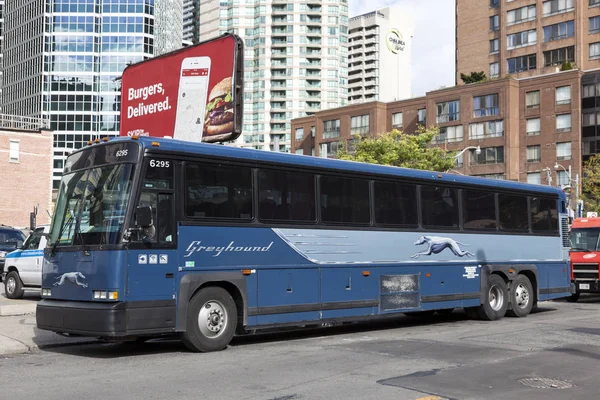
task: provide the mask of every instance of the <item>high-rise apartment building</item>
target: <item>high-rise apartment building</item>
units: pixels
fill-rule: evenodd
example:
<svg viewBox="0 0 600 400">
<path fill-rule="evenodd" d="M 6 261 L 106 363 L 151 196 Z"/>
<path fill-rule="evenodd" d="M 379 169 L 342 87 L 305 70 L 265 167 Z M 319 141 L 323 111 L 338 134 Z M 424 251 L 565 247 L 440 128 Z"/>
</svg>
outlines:
<svg viewBox="0 0 600 400">
<path fill-rule="evenodd" d="M 401 100 L 411 97 L 411 55 L 412 19 L 408 17 L 398 8 L 389 7 L 354 17 L 349 19 L 348 90 L 350 104 L 362 103 L 372 101 L 381 101 L 385 102 Z"/>
<path fill-rule="evenodd" d="M 5 11 L 4 88 L 2 95 L 3 113 L 48 119 L 54 134 L 54 184 L 56 188 L 66 155 L 95 137 L 118 135 L 120 104 L 120 76 L 125 66 L 182 47 L 183 0 L 78 0 L 49 2 L 44 0 L 22 0 L 7 2 Z"/>
<path fill-rule="evenodd" d="M 245 46 L 244 63 L 244 119 L 243 132 L 234 145 L 277 151 L 291 151 L 290 119 L 312 114 L 323 109 L 339 107 L 347 104 L 348 64 L 348 11 L 347 0 L 333 0 L 311 1 L 301 0 L 231 1 L 200 0 L 200 41 L 216 37 L 228 31 L 234 32 L 244 39 Z"/>
<path fill-rule="evenodd" d="M 191 44 L 195 44 L 199 43 L 200 39 L 200 0 L 184 0 L 183 5 L 183 38 L 184 42 Z"/>
<path fill-rule="evenodd" d="M 570 61 L 583 71 L 600 68 L 600 0 L 456 0 L 456 81 L 461 84 L 460 73 L 468 74 L 473 71 L 485 71 L 488 76 L 493 78 L 511 75 L 519 78 L 555 72 L 560 69 L 563 62 Z"/>
</svg>

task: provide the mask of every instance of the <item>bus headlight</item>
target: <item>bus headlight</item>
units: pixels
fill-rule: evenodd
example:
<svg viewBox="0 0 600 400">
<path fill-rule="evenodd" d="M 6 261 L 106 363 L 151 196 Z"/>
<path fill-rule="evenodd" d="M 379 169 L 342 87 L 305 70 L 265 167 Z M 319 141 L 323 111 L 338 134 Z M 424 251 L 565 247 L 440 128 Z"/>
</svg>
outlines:
<svg viewBox="0 0 600 400">
<path fill-rule="evenodd" d="M 51 295 L 51 289 L 46 288 L 42 288 L 41 295 L 44 297 L 50 297 Z"/>
<path fill-rule="evenodd" d="M 112 291 L 94 290 L 93 293 L 93 298 L 97 300 L 107 300 L 105 299 L 112 300 L 118 300 L 119 296 L 117 291 Z"/>
</svg>

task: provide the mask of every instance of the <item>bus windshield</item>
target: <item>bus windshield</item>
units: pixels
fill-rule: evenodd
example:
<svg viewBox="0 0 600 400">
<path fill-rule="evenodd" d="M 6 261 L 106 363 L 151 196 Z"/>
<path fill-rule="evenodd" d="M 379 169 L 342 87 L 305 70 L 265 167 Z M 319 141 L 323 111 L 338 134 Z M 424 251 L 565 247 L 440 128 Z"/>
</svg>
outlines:
<svg viewBox="0 0 600 400">
<path fill-rule="evenodd" d="M 600 251 L 600 228 L 585 228 L 581 229 L 575 228 L 571 230 L 570 236 L 571 250 L 576 251 Z"/>
<path fill-rule="evenodd" d="M 63 176 L 50 233 L 50 244 L 58 246 L 85 245 L 117 244 L 122 236 L 125 215 L 131 191 L 134 168 L 134 164 L 114 164 L 72 172 Z"/>
</svg>

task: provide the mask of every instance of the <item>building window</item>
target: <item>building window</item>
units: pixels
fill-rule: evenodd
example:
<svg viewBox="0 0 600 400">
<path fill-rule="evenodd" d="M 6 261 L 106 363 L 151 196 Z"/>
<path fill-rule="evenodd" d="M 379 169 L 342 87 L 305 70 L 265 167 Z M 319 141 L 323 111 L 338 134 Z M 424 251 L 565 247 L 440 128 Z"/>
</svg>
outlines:
<svg viewBox="0 0 600 400">
<path fill-rule="evenodd" d="M 533 91 L 531 92 L 527 92 L 526 95 L 526 108 L 536 108 L 540 106 L 540 91 Z"/>
<path fill-rule="evenodd" d="M 512 49 L 531 45 L 536 44 L 537 38 L 536 29 L 525 31 L 513 34 L 507 35 L 507 48 L 508 50 Z"/>
<path fill-rule="evenodd" d="M 586 98 L 595 97 L 596 90 L 595 89 L 595 85 L 591 84 L 593 85 L 583 85 L 582 96 L 582 98 Z"/>
<path fill-rule="evenodd" d="M 557 87 L 556 90 L 556 104 L 570 104 L 571 102 L 571 95 L 570 86 L 565 86 L 561 87 Z"/>
<path fill-rule="evenodd" d="M 539 145 L 534 145 L 532 146 L 527 146 L 527 162 L 540 162 L 541 160 L 541 146 Z"/>
<path fill-rule="evenodd" d="M 508 26 L 524 22 L 531 21 L 536 19 L 536 5 L 531 5 L 511 10 L 507 12 L 507 26 Z"/>
<path fill-rule="evenodd" d="M 496 164 L 504 163 L 504 147 L 490 147 L 488 148 L 482 148 L 480 154 L 476 154 L 475 150 L 470 150 L 470 165 Z"/>
<path fill-rule="evenodd" d="M 551 0 L 543 3 L 543 15 L 546 16 L 562 13 L 570 11 L 574 9 L 574 0 Z"/>
<path fill-rule="evenodd" d="M 426 109 L 419 109 L 418 111 L 417 118 L 418 116 L 417 123 L 421 125 L 425 125 L 426 123 Z"/>
<path fill-rule="evenodd" d="M 571 142 L 565 142 L 561 143 L 557 143 L 557 160 L 561 161 L 562 160 L 570 160 L 571 158 Z"/>
<path fill-rule="evenodd" d="M 398 112 L 400 113 L 396 113 L 392 114 L 392 128 L 395 129 L 402 129 L 403 123 L 402 112 Z"/>
<path fill-rule="evenodd" d="M 342 147 L 340 142 L 328 142 L 326 143 L 322 143 L 321 145 L 321 149 L 320 156 L 324 158 L 336 158 L 337 154 L 341 149 Z"/>
<path fill-rule="evenodd" d="M 527 183 L 532 184 L 541 184 L 541 173 L 537 172 L 532 172 L 534 173 L 528 173 L 527 176 Z"/>
<path fill-rule="evenodd" d="M 505 178 L 504 174 L 483 174 L 481 175 L 474 175 L 482 178 L 498 180 L 504 180 Z"/>
<path fill-rule="evenodd" d="M 549 67 L 547 66 L 557 65 L 561 64 L 566 61 L 574 62 L 574 46 L 568 46 L 570 47 L 561 48 L 543 52 L 544 60 L 544 66 Z"/>
<path fill-rule="evenodd" d="M 559 187 L 568 186 L 569 184 L 569 179 L 568 175 L 566 171 L 557 171 L 557 184 Z"/>
<path fill-rule="evenodd" d="M 490 17 L 490 31 L 495 31 L 499 30 L 499 16 L 497 15 L 495 15 Z"/>
<path fill-rule="evenodd" d="M 323 124 L 323 138 L 326 139 L 335 138 L 340 136 L 340 120 L 338 119 L 336 120 L 332 120 L 324 121 Z"/>
<path fill-rule="evenodd" d="M 433 138 L 433 143 L 437 144 L 444 143 L 458 142 L 463 141 L 464 137 L 463 128 L 462 124 L 457 126 L 444 127 L 440 128 L 440 133 Z"/>
<path fill-rule="evenodd" d="M 563 39 L 574 36 L 574 21 L 563 22 L 543 27 L 544 35 L 544 42 L 553 41 Z"/>
<path fill-rule="evenodd" d="M 497 121 L 491 121 L 479 123 L 473 123 L 469 125 L 469 139 L 484 139 L 494 137 L 499 137 L 503 136 L 503 120 Z"/>
<path fill-rule="evenodd" d="M 600 32 L 600 16 L 596 16 L 594 17 L 590 17 L 589 20 L 589 33 L 591 34 Z"/>
<path fill-rule="evenodd" d="M 571 129 L 571 114 L 564 114 L 562 115 L 557 115 L 556 118 L 556 131 L 559 132 L 563 132 L 570 131 Z"/>
<path fill-rule="evenodd" d="M 589 6 L 596 6 L 600 5 L 600 0 L 589 0 Z"/>
<path fill-rule="evenodd" d="M 499 0 L 490 0 L 490 6 L 491 8 L 498 7 L 499 3 Z"/>
<path fill-rule="evenodd" d="M 540 118 L 534 118 L 530 119 L 527 119 L 527 127 L 526 127 L 528 136 L 532 136 L 539 135 L 541 131 L 540 126 Z"/>
<path fill-rule="evenodd" d="M 478 96 L 473 98 L 474 102 L 474 117 L 482 117 L 496 115 L 500 114 L 498 103 L 498 94 L 489 94 L 491 95 Z"/>
<path fill-rule="evenodd" d="M 499 77 L 499 63 L 497 62 L 490 64 L 490 78 L 495 78 Z"/>
<path fill-rule="evenodd" d="M 316 132 L 315 127 L 316 126 L 311 126 L 311 137 L 313 137 L 314 139 L 315 135 L 315 130 Z"/>
<path fill-rule="evenodd" d="M 365 115 L 351 117 L 351 130 L 350 132 L 352 135 L 357 134 L 362 134 L 369 133 L 369 114 Z"/>
<path fill-rule="evenodd" d="M 600 58 L 600 42 L 596 42 L 589 45 L 589 58 L 592 59 L 596 59 Z"/>
<path fill-rule="evenodd" d="M 18 140 L 12 140 L 11 138 L 9 145 L 9 162 L 19 162 L 20 150 L 20 141 Z"/>
<path fill-rule="evenodd" d="M 499 52 L 499 39 L 493 39 L 489 41 L 490 45 L 490 54 L 495 54 Z"/>
<path fill-rule="evenodd" d="M 302 128 L 296 128 L 295 133 L 295 140 L 299 141 L 303 139 L 304 131 L 304 129 Z"/>
<path fill-rule="evenodd" d="M 437 103 L 437 108 L 436 123 L 441 123 L 460 120 L 460 104 L 459 100 L 454 100 L 456 101 L 452 101 Z"/>
<path fill-rule="evenodd" d="M 304 153 L 303 149 L 296 149 L 295 152 L 295 154 L 299 155 L 303 155 Z"/>
<path fill-rule="evenodd" d="M 536 53 L 528 55 L 517 57 L 507 59 L 507 67 L 508 73 L 513 73 L 536 69 Z"/>
<path fill-rule="evenodd" d="M 586 112 L 582 113 L 582 126 L 595 126 L 596 124 L 596 112 L 594 111 L 592 112 Z"/>
</svg>

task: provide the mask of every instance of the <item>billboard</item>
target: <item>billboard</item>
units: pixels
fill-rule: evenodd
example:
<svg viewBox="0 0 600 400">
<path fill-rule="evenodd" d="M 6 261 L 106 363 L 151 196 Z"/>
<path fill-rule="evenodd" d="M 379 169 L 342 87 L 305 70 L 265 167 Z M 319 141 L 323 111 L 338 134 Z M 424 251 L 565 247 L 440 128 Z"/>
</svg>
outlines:
<svg viewBox="0 0 600 400">
<path fill-rule="evenodd" d="M 226 34 L 217 38 L 162 55 L 127 67 L 122 76 L 120 127 L 120 136 L 135 136 L 172 137 L 176 139 L 198 142 L 218 142 L 234 140 L 241 134 L 243 111 L 243 41 L 235 34 Z"/>
</svg>

